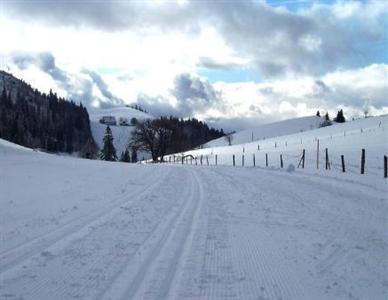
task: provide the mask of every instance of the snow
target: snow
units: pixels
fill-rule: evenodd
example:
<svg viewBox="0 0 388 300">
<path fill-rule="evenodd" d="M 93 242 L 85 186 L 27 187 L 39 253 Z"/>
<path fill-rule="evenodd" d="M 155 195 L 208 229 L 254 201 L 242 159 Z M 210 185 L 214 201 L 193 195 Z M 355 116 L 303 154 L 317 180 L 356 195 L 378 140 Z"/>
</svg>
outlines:
<svg viewBox="0 0 388 300">
<path fill-rule="evenodd" d="M 324 146 L 330 145 L 334 163 L 334 153 L 345 153 L 351 165 L 351 152 L 359 158 L 359 147 L 368 142 L 366 175 L 360 175 L 357 164 L 344 174 L 334 168 L 330 171 L 315 168 L 314 157 L 309 154 L 303 171 L 289 158 L 283 170 L 271 163 L 269 168 L 261 167 L 202 166 L 176 164 L 148 165 L 105 162 L 52 155 L 34 151 L 0 140 L 0 299 L 258 299 L 262 300 L 295 299 L 385 299 L 388 292 L 387 180 L 382 177 L 381 155 L 387 154 L 387 116 L 362 120 L 277 138 L 278 145 L 288 141 L 287 148 L 300 155 L 300 137 L 307 153 L 315 146 L 315 133 Z M 274 138 L 260 141 L 262 149 L 273 155 L 280 149 L 274 147 Z M 218 152 L 222 163 L 222 153 L 230 155 L 229 149 L 242 149 L 241 145 L 200 150 Z M 285 170 L 291 163 L 295 165 L 293 173 Z M 244 151 L 253 151 L 247 143 Z"/>
<path fill-rule="evenodd" d="M 244 166 L 254 166 L 253 156 L 255 156 L 255 166 L 265 167 L 265 157 L 267 153 L 270 167 L 280 168 L 280 155 L 282 155 L 285 168 L 291 163 L 298 167 L 304 148 L 306 152 L 306 159 L 305 168 L 311 171 L 316 171 L 318 141 L 319 139 L 319 168 L 322 173 L 325 166 L 325 149 L 327 148 L 332 171 L 336 174 L 341 172 L 341 155 L 344 155 L 346 172 L 360 173 L 361 150 L 365 148 L 366 156 L 365 171 L 380 178 L 383 174 L 383 156 L 388 154 L 388 116 L 384 116 L 367 118 L 302 132 L 297 131 L 298 126 L 293 128 L 293 121 L 283 123 L 291 131 L 298 132 L 293 134 L 276 136 L 248 143 L 200 149 L 186 152 L 185 155 L 192 155 L 197 158 L 197 163 L 200 163 L 200 157 L 203 156 L 203 164 L 207 164 L 206 156 L 210 165 L 214 165 L 217 156 L 217 165 L 233 165 L 232 155 L 235 155 L 236 166 L 241 166 L 244 158 Z"/>
<path fill-rule="evenodd" d="M 142 112 L 132 108 L 123 106 L 125 107 L 117 107 L 106 109 L 98 109 L 90 110 L 89 114 L 90 114 L 91 129 L 93 137 L 100 149 L 103 147 L 103 139 L 106 127 L 106 125 L 98 122 L 102 116 L 116 116 L 117 125 L 120 117 L 125 117 L 129 121 L 133 118 L 140 120 L 149 119 L 154 117 L 147 113 Z M 121 153 L 125 151 L 127 147 L 131 137 L 131 133 L 133 129 L 133 126 L 110 126 L 113 136 L 114 140 L 113 142 L 117 152 L 118 158 Z M 137 157 L 141 160 L 142 156 L 149 157 L 144 153 L 139 153 Z"/>
<path fill-rule="evenodd" d="M 247 143 L 258 140 L 301 132 L 318 128 L 323 121 L 323 118 L 315 116 L 310 117 L 305 117 L 287 120 L 263 125 L 254 128 L 248 129 L 232 134 L 232 145 Z M 226 141 L 224 137 L 211 141 L 202 146 L 205 148 L 224 146 L 228 146 L 228 141 Z"/>
</svg>

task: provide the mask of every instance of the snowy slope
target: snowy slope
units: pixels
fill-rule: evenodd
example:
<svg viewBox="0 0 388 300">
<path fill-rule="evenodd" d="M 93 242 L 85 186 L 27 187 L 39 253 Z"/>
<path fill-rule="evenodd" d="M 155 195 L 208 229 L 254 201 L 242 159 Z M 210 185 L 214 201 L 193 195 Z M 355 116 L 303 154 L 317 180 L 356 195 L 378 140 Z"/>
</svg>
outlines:
<svg viewBox="0 0 388 300">
<path fill-rule="evenodd" d="M 240 131 L 232 135 L 232 145 L 247 143 L 258 140 L 265 139 L 277 136 L 281 136 L 310 130 L 318 128 L 321 123 L 322 123 L 323 119 L 316 116 L 310 117 L 305 117 L 287 120 L 263 125 L 253 128 Z M 229 145 L 225 138 L 220 138 L 215 140 L 211 141 L 204 145 L 205 148 L 214 147 L 225 146 Z"/>
<path fill-rule="evenodd" d="M 319 141 L 319 167 L 322 172 L 325 161 L 325 149 L 328 149 L 329 158 L 333 170 L 339 171 L 341 168 L 341 155 L 344 155 L 346 168 L 348 172 L 360 173 L 360 161 L 361 149 L 365 149 L 366 153 L 366 172 L 377 176 L 382 176 L 383 160 L 383 156 L 388 154 L 388 116 L 383 116 L 357 120 L 331 126 L 283 136 L 276 136 L 263 140 L 237 145 L 209 148 L 191 151 L 185 153 L 197 157 L 197 164 L 202 154 L 204 164 L 207 163 L 205 160 L 206 155 L 210 165 L 215 164 L 215 157 L 217 154 L 217 164 L 233 165 L 233 155 L 235 155 L 235 162 L 237 166 L 241 166 L 244 158 L 244 166 L 253 166 L 254 158 L 256 166 L 265 167 L 265 156 L 268 155 L 268 166 L 279 168 L 280 162 L 280 155 L 282 155 L 285 168 L 290 164 L 297 166 L 300 160 L 304 148 L 306 152 L 306 169 L 316 170 L 318 139 Z"/>
<path fill-rule="evenodd" d="M 126 117 L 130 121 L 132 117 L 141 120 L 147 119 L 149 118 L 153 118 L 153 116 L 143 112 L 125 106 L 123 107 L 118 107 L 107 109 L 98 109 L 90 110 L 89 113 L 90 117 L 92 134 L 94 139 L 101 149 L 103 145 L 103 137 L 106 129 L 106 125 L 98 123 L 102 116 L 115 116 L 118 123 L 120 117 Z M 132 126 L 118 126 L 110 126 L 114 139 L 114 144 L 117 151 L 118 156 L 125 150 L 129 142 L 133 128 Z M 141 153 L 139 156 L 139 160 L 145 154 Z"/>
<path fill-rule="evenodd" d="M 386 299 L 388 288 L 386 275 L 387 265 L 388 238 L 386 233 L 387 201 L 387 181 L 379 176 L 360 176 L 349 172 L 338 178 L 296 171 L 291 174 L 277 169 L 185 166 L 179 165 L 142 165 L 86 160 L 40 153 L 0 140 L 0 237 L 0 299 L 266 299 L 270 300 L 315 299 L 366 299 L 381 300 Z"/>
</svg>

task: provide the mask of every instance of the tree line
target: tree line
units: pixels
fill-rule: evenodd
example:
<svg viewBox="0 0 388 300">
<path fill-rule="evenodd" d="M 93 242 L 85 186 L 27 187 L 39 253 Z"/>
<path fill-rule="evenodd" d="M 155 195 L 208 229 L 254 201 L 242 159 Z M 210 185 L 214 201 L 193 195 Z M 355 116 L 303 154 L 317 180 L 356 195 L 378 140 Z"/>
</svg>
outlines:
<svg viewBox="0 0 388 300">
<path fill-rule="evenodd" d="M 332 120 L 337 123 L 342 123 L 346 122 L 346 118 L 345 117 L 342 109 L 340 109 L 337 113 L 336 117 Z M 320 126 L 323 127 L 329 126 L 332 125 L 332 121 L 330 117 L 328 112 L 327 111 L 323 118 L 323 121 Z M 321 117 L 320 113 L 321 112 L 317 111 L 316 116 Z"/>
<path fill-rule="evenodd" d="M 71 153 L 77 151 L 81 152 L 85 150 L 84 156 L 92 156 L 97 149 L 92 136 L 90 126 L 88 113 L 85 107 L 81 104 L 77 104 L 59 97 L 50 90 L 49 94 L 41 93 L 20 81 L 21 86 L 17 89 L 16 94 L 6 90 L 5 84 L 0 95 L 0 138 L 31 148 L 37 148 L 52 152 L 64 152 Z"/>
<path fill-rule="evenodd" d="M 187 151 L 203 144 L 211 140 L 224 136 L 224 131 L 211 128 L 205 123 L 194 118 L 186 120 L 177 118 L 171 116 L 169 117 L 161 117 L 157 119 L 147 119 L 142 121 L 138 121 L 132 133 L 132 136 L 127 148 L 120 156 L 120 161 L 137 161 L 137 151 L 144 151 L 149 153 L 153 161 L 163 161 L 163 157 L 169 154 Z M 101 154 L 101 159 L 108 160 L 117 160 L 118 158 L 114 147 L 112 133 L 108 125 L 104 136 L 103 147 Z"/>
</svg>

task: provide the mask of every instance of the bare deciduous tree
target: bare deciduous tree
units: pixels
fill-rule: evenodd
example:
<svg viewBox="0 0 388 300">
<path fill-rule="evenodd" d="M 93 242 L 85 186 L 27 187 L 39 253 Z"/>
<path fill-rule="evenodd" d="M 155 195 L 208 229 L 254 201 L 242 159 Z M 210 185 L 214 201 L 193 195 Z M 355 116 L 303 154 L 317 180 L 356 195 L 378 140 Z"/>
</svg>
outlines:
<svg viewBox="0 0 388 300">
<path fill-rule="evenodd" d="M 164 118 L 160 118 L 160 119 L 139 121 L 136 125 L 132 133 L 132 138 L 130 142 L 130 146 L 150 153 L 153 161 L 157 162 L 159 157 L 162 162 L 168 146 L 171 140 L 172 131 L 169 127 L 168 120 Z"/>
</svg>

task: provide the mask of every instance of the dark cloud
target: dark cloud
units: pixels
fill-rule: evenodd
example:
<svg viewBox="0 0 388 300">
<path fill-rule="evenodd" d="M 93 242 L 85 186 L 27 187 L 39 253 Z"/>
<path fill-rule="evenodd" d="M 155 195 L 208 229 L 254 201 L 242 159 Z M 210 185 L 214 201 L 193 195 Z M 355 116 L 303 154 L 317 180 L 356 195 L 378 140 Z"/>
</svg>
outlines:
<svg viewBox="0 0 388 300">
<path fill-rule="evenodd" d="M 12 56 L 12 62 L 19 67 L 19 69 L 23 70 L 27 68 L 31 65 L 34 65 L 38 67 L 44 72 L 48 74 L 66 90 L 70 89 L 70 80 L 65 71 L 64 71 L 57 67 L 55 61 L 55 57 L 51 53 L 47 52 L 43 52 L 35 54 L 27 53 L 17 53 Z"/>
<path fill-rule="evenodd" d="M 201 67 L 209 69 L 220 70 L 227 71 L 239 68 L 240 66 L 239 64 L 233 63 L 228 63 L 218 62 L 213 59 L 209 57 L 201 57 L 197 65 L 199 67 Z"/>
<path fill-rule="evenodd" d="M 67 98 L 79 102 L 83 102 L 87 107 L 93 104 L 105 108 L 107 108 L 123 104 L 123 100 L 113 95 L 110 91 L 107 84 L 97 72 L 85 69 L 81 72 L 89 77 L 78 76 L 75 74 L 70 74 L 56 65 L 55 57 L 50 52 L 34 53 L 16 53 L 11 56 L 12 62 L 21 70 L 27 69 L 29 66 L 33 65 L 37 67 L 42 71 L 50 76 L 58 85 L 61 88 L 67 92 Z M 103 98 L 96 97 L 93 93 L 93 86 L 96 86 L 101 93 Z"/>
<path fill-rule="evenodd" d="M 174 105 L 171 104 L 169 100 L 160 96 L 154 97 L 144 94 L 138 95 L 137 103 L 155 116 L 170 115 L 186 118 L 191 117 L 199 113 L 203 113 L 210 109 L 215 107 L 219 110 L 222 110 L 225 103 L 222 102 L 221 95 L 215 91 L 212 85 L 208 82 L 192 75 L 188 74 L 179 74 L 174 81 L 174 88 L 170 91 L 175 101 Z"/>
<path fill-rule="evenodd" d="M 322 80 L 316 79 L 318 80 L 315 80 L 313 88 L 314 94 L 319 95 L 325 93 L 327 93 L 331 91 L 329 87 L 325 84 L 323 80 Z"/>
<path fill-rule="evenodd" d="M 111 106 L 122 105 L 124 104 L 123 100 L 113 95 L 109 89 L 108 85 L 106 83 L 98 73 L 94 71 L 88 70 L 86 70 L 86 69 L 82 72 L 89 75 L 93 82 L 97 86 L 101 93 L 105 98 L 105 101 L 100 101 L 101 103 L 102 104 Z"/>
<path fill-rule="evenodd" d="M 200 79 L 200 78 L 192 76 L 189 74 L 181 74 L 175 78 L 174 89 L 171 91 L 173 96 L 175 97 L 178 103 L 178 110 L 184 115 L 188 117 L 192 116 L 195 113 L 204 112 L 210 109 L 215 105 L 221 105 L 220 97 L 209 82 Z"/>
<path fill-rule="evenodd" d="M 2 1 L 3 10 L 13 17 L 30 21 L 39 21 L 51 25 L 55 25 L 77 27 L 92 27 L 100 30 L 111 31 L 125 30 L 130 28 L 147 31 L 148 26 L 165 30 L 186 30 L 193 32 L 198 31 L 199 27 L 195 21 L 196 17 L 196 13 L 190 10 L 191 6 L 181 6 L 172 1 L 168 1 L 162 5 L 156 5 L 150 1 L 127 1 L 107 0 L 103 1 L 99 0 L 79 1 L 55 0 L 32 0 L 28 1 Z"/>
</svg>

